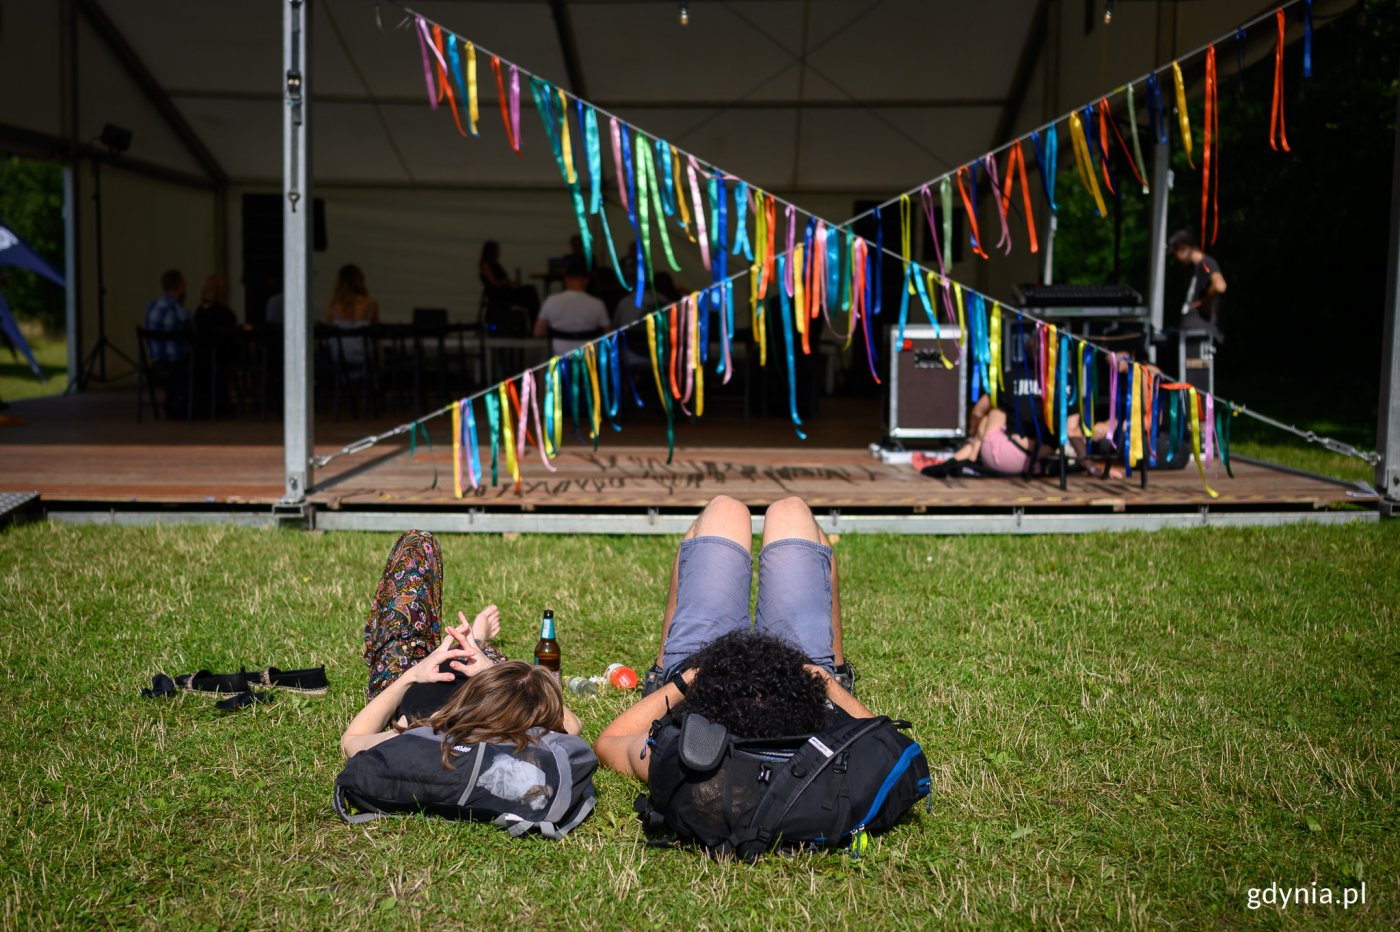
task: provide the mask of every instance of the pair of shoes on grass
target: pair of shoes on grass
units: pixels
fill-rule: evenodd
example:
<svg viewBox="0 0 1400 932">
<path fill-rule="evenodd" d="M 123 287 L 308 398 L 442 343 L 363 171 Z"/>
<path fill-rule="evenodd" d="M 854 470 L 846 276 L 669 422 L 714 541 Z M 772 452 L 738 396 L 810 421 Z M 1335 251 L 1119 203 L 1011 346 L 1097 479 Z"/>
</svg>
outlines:
<svg viewBox="0 0 1400 932">
<path fill-rule="evenodd" d="M 148 698 L 168 697 L 180 691 L 228 696 L 215 705 L 222 710 L 231 711 L 249 705 L 270 701 L 274 695 L 266 690 L 283 690 L 309 696 L 325 696 L 330 686 L 323 667 L 284 671 L 274 667 L 252 672 L 243 669 L 233 674 L 215 674 L 208 670 L 171 677 L 163 673 L 153 676 L 151 687 L 142 690 L 142 696 Z M 262 687 L 262 692 L 253 687 Z"/>
</svg>

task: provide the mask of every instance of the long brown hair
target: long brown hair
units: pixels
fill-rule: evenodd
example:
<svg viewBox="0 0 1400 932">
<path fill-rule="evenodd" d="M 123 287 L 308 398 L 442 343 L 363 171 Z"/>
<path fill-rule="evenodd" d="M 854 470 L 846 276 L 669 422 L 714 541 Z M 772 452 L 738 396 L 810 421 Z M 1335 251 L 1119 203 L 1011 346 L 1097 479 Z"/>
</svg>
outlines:
<svg viewBox="0 0 1400 932">
<path fill-rule="evenodd" d="M 348 308 L 352 306 L 353 298 L 357 296 L 368 296 L 367 288 L 363 272 L 357 265 L 349 264 L 340 268 L 337 275 L 337 280 L 333 290 L 332 301 Z"/>
<path fill-rule="evenodd" d="M 475 742 L 513 744 L 518 752 L 533 742 L 531 731 L 538 728 L 558 732 L 564 729 L 564 705 L 560 684 L 549 670 L 520 661 L 508 661 L 490 667 L 471 677 L 453 693 L 447 704 L 428 717 L 413 722 L 409 727 L 427 725 L 444 736 L 442 757 L 444 767 L 449 767 L 453 746 Z"/>
</svg>

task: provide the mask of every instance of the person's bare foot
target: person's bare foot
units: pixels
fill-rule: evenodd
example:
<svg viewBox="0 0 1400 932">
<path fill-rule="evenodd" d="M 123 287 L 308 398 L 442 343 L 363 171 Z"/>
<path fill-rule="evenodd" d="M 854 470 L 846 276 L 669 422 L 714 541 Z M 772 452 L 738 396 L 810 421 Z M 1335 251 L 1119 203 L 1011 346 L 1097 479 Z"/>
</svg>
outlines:
<svg viewBox="0 0 1400 932">
<path fill-rule="evenodd" d="M 498 608 L 495 604 L 490 604 L 479 612 L 471 624 L 472 637 L 478 642 L 484 643 L 493 640 L 500 632 L 500 613 Z M 459 612 L 459 619 L 465 626 L 466 618 L 464 613 Z"/>
<path fill-rule="evenodd" d="M 925 468 L 940 465 L 948 460 L 946 457 L 938 457 L 932 456 L 921 451 L 914 451 L 911 456 L 911 465 L 917 471 L 921 471 Z"/>
</svg>

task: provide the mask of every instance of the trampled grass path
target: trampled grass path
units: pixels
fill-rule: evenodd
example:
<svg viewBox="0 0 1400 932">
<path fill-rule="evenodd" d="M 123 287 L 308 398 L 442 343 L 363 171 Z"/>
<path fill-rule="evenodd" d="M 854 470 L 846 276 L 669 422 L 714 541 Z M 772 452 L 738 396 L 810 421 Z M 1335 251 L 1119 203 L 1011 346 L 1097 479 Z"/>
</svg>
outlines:
<svg viewBox="0 0 1400 932">
<path fill-rule="evenodd" d="M 858 691 L 874 709 L 911 719 L 934 772 L 934 808 L 885 836 L 858 862 L 840 854 L 768 858 L 754 866 L 712 862 L 693 852 L 645 848 L 630 807 L 639 786 L 610 773 L 598 775 L 599 810 L 564 843 L 513 839 L 492 827 L 414 818 L 350 828 L 329 807 L 339 733 L 364 697 L 359 629 L 392 537 L 225 529 L 26 526 L 0 533 L 0 863 L 0 923 L 7 927 L 481 927 L 489 923 L 597 928 L 765 926 L 914 927 L 973 920 L 1000 926 L 1230 925 L 1281 920 L 1369 925 L 1400 923 L 1398 764 L 1400 760 L 1400 523 L 1374 527 L 1296 528 L 1027 539 L 846 537 L 839 542 L 848 649 L 861 675 Z M 444 538 L 447 605 L 456 610 L 494 601 L 503 607 L 507 653 L 527 656 L 541 608 L 555 609 L 567 673 L 593 674 L 618 659 L 643 670 L 654 650 L 674 539 L 461 536 Z M 325 700 L 281 696 L 271 705 L 224 715 L 198 696 L 151 702 L 137 696 L 152 674 L 325 663 L 334 686 Z M 1250 887 L 1342 888 L 1365 881 L 1367 905 L 1247 909 Z M 590 738 L 629 700 L 617 693 L 574 703 Z"/>
</svg>

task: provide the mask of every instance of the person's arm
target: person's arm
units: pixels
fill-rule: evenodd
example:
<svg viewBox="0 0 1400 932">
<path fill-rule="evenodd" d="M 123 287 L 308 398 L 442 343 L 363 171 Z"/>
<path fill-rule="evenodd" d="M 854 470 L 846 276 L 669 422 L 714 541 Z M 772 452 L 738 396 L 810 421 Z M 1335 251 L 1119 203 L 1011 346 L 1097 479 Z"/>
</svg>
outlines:
<svg viewBox="0 0 1400 932">
<path fill-rule="evenodd" d="M 1227 283 L 1220 271 L 1217 269 L 1211 273 L 1210 277 L 1207 300 L 1226 292 L 1227 288 Z"/>
<path fill-rule="evenodd" d="M 545 315 L 542 312 L 534 324 L 533 332 L 533 336 L 540 338 L 549 336 L 550 324 Z"/>
<path fill-rule="evenodd" d="M 577 717 L 566 705 L 563 710 L 564 716 L 564 729 L 565 733 L 575 736 L 579 736 L 582 731 L 581 721 Z"/>
<path fill-rule="evenodd" d="M 447 629 L 448 635 L 439 647 L 399 677 L 370 701 L 355 717 L 347 727 L 341 739 L 341 749 L 347 759 L 394 736 L 396 732 L 384 730 L 408 689 L 413 683 L 450 682 L 456 677 L 454 673 L 439 669 L 444 662 L 452 661 L 451 667 L 469 676 L 490 664 L 464 627 Z M 453 648 L 454 639 L 464 646 Z"/>
<path fill-rule="evenodd" d="M 828 699 L 854 718 L 874 718 L 876 714 L 838 683 L 829 671 L 815 665 L 804 665 L 806 669 L 819 676 L 823 681 Z"/>
<path fill-rule="evenodd" d="M 634 776 L 644 782 L 648 779 L 650 758 L 643 756 L 652 723 L 683 700 L 683 695 L 676 685 L 668 682 L 662 688 L 643 698 L 618 716 L 600 734 L 594 744 L 594 751 L 602 765 L 618 772 Z M 693 669 L 682 675 L 687 684 L 693 681 L 695 673 Z"/>
</svg>

